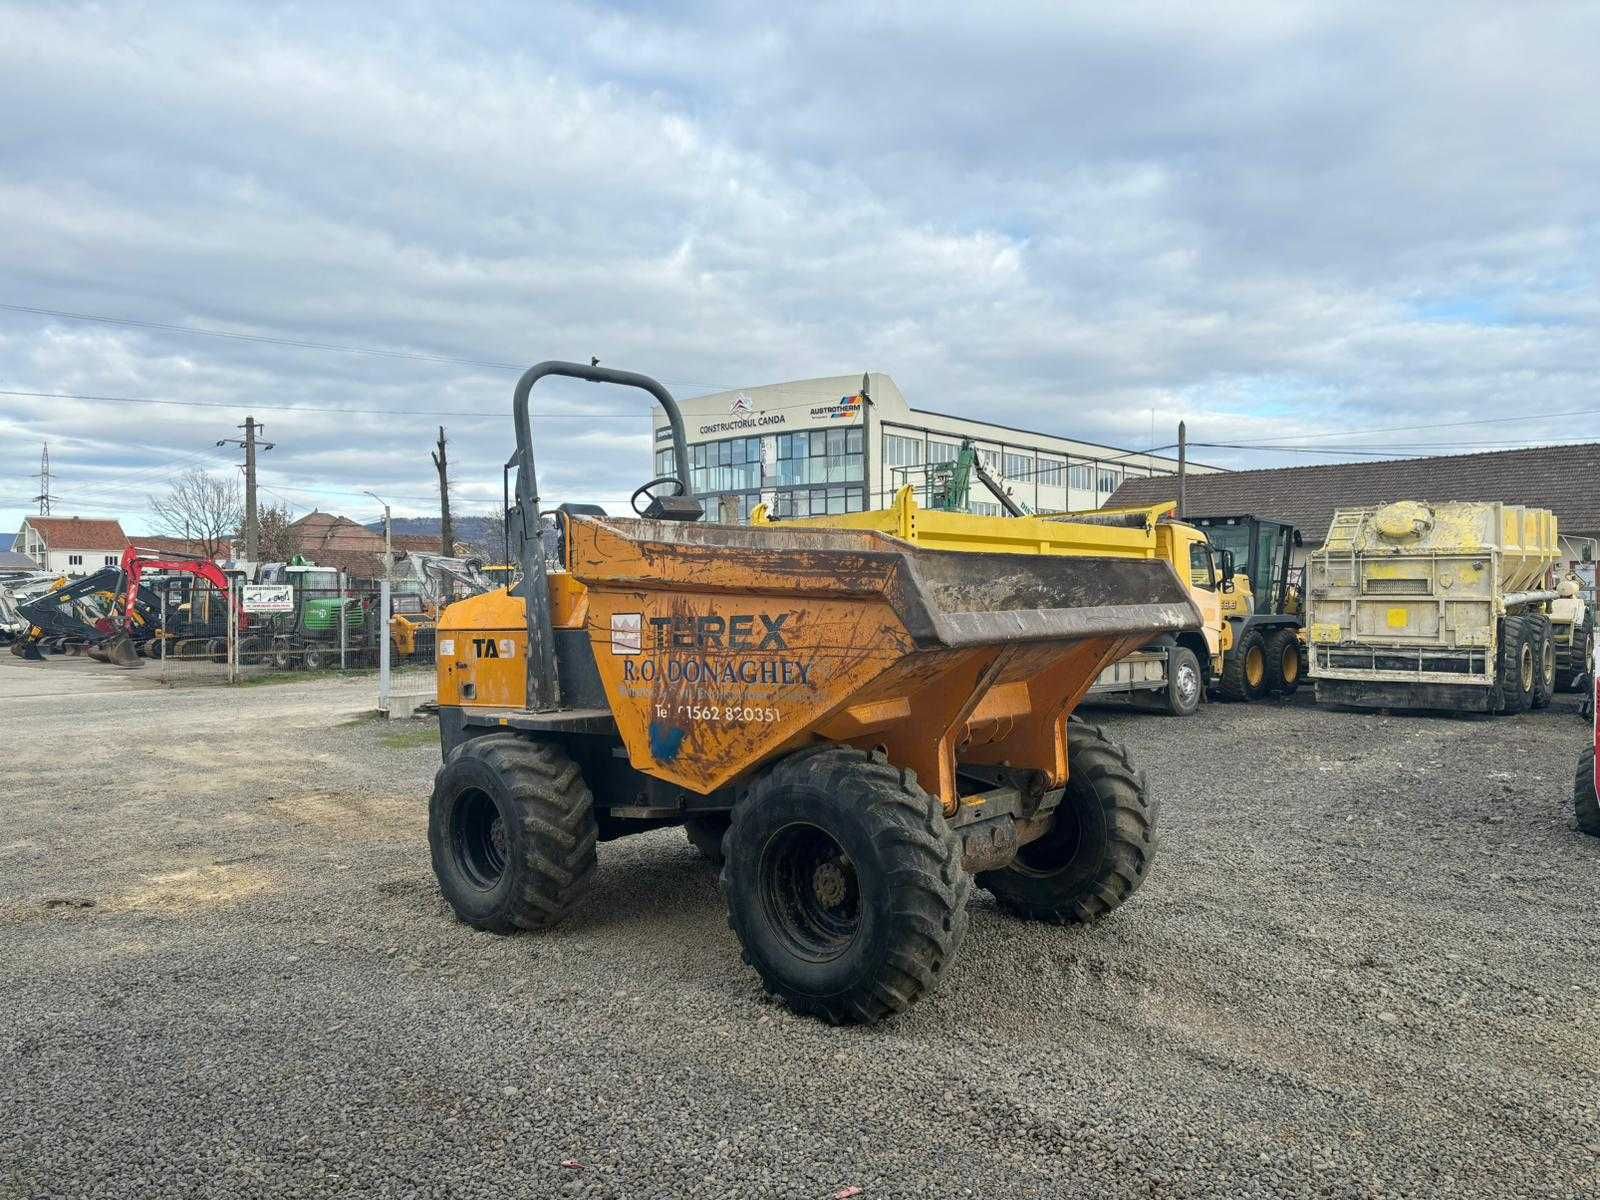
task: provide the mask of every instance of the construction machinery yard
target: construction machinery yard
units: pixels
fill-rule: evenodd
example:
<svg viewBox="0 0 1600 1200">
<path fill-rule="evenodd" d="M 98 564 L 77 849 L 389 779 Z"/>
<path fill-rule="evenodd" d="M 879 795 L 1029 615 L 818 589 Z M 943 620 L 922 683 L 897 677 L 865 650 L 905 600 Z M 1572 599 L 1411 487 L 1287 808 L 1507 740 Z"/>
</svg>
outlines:
<svg viewBox="0 0 1600 1200">
<path fill-rule="evenodd" d="M 9 1015 L 1 1024 L 0 1195 L 425 1194 L 500 1197 L 508 1177 L 529 1193 L 602 1196 L 824 1196 L 857 1185 L 870 1197 L 1186 1194 L 1574 1196 L 1596 1190 L 1599 1068 L 1592 1029 L 1600 997 L 1600 843 L 1569 828 L 1573 755 L 1587 735 L 1573 696 L 1557 695 L 1550 711 L 1505 717 L 1393 716 L 1315 707 L 1306 688 L 1289 701 L 1209 706 L 1186 721 L 1103 708 L 1088 715 L 1114 738 L 1132 743 L 1162 809 L 1159 867 L 1114 918 L 1084 931 L 1015 921 L 981 890 L 970 901 L 971 934 L 940 989 L 889 1026 L 842 1030 L 790 1014 L 741 963 L 712 868 L 671 828 L 603 845 L 589 896 L 551 933 L 508 940 L 453 920 L 432 876 L 421 789 L 438 765 L 437 723 L 370 721 L 371 678 L 299 674 L 271 686 L 160 689 L 147 672 L 118 672 L 82 659 L 32 664 L 0 654 L 11 818 L 0 852 L 0 945 Z"/>
</svg>

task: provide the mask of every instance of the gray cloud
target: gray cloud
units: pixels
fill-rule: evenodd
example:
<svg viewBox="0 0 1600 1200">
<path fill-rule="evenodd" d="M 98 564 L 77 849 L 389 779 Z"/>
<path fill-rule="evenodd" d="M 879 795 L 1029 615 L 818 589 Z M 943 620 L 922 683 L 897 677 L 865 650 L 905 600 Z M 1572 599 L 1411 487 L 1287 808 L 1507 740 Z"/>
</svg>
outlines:
<svg viewBox="0 0 1600 1200">
<path fill-rule="evenodd" d="M 1199 441 L 1243 441 L 1600 407 L 1596 258 L 1599 98 L 1588 58 L 1600 27 L 1593 6 L 1414 5 L 800 6 L 752 22 L 742 6 L 712 4 L 371 9 L 4 6 L 0 53 L 0 302 L 496 362 L 591 355 L 660 375 L 682 393 L 869 368 L 891 372 L 915 403 L 1132 446 L 1169 441 L 1181 416 Z M 186 465 L 228 467 L 216 446 L 252 405 L 278 447 L 262 460 L 266 486 L 294 503 L 371 516 L 370 487 L 407 514 L 431 512 L 433 433 L 449 426 L 461 508 L 498 507 L 511 373 L 489 367 L 332 353 L 0 312 L 0 389 L 169 399 L 239 408 L 156 406 L 0 397 L 0 527 L 27 511 L 40 440 L 50 440 L 64 510 L 121 512 L 138 529 L 145 495 Z M 645 415 L 627 395 L 572 385 L 542 396 L 541 480 L 555 495 L 615 502 L 648 472 Z M 1586 417 L 1337 438 L 1315 444 L 1402 447 L 1587 437 L 1598 425 Z M 1220 463 L 1304 461 L 1264 452 L 1211 451 Z M 272 411 L 265 404 L 383 410 L 391 415 Z"/>
</svg>

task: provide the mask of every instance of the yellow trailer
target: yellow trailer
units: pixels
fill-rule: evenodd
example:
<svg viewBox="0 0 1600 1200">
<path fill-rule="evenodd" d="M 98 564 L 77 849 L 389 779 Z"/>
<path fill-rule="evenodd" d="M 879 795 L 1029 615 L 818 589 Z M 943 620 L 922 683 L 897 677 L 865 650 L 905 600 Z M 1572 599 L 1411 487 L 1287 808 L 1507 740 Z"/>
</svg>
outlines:
<svg viewBox="0 0 1600 1200">
<path fill-rule="evenodd" d="M 1324 545 L 1307 559 L 1306 580 L 1311 668 L 1318 700 L 1359 707 L 1416 708 L 1512 713 L 1546 706 L 1555 687 L 1556 651 L 1548 608 L 1559 595 L 1549 575 L 1560 554 L 1556 517 L 1549 510 L 1494 501 L 1434 503 L 1406 499 L 1386 505 L 1338 510 Z"/>
</svg>

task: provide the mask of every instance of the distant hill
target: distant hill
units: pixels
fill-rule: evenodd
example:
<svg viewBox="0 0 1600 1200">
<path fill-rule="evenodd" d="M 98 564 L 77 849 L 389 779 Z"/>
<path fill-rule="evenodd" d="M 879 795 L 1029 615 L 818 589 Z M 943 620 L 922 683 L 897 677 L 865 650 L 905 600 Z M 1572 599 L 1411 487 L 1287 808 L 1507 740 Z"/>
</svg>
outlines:
<svg viewBox="0 0 1600 1200">
<path fill-rule="evenodd" d="M 464 516 L 453 519 L 454 534 L 456 541 L 478 544 L 484 543 L 492 536 L 499 538 L 499 529 L 492 519 L 479 516 Z M 441 520 L 436 518 L 393 518 L 392 531 L 395 536 L 439 537 Z M 380 520 L 368 524 L 367 528 L 381 535 L 384 523 Z"/>
</svg>

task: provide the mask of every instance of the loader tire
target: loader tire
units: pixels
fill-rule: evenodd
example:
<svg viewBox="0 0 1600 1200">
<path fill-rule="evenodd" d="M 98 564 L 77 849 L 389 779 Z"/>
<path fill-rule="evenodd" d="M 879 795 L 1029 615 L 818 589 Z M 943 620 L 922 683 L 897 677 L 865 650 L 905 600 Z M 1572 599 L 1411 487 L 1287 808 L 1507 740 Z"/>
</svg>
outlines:
<svg viewBox="0 0 1600 1200">
<path fill-rule="evenodd" d="M 1264 647 L 1266 660 L 1267 690 L 1274 694 L 1284 696 L 1293 695 L 1299 687 L 1302 677 L 1301 645 L 1295 627 L 1285 626 L 1274 630 L 1265 638 Z"/>
<path fill-rule="evenodd" d="M 1595 751 L 1591 746 L 1580 758 L 1574 780 L 1573 803 L 1576 826 L 1581 832 L 1600 838 L 1600 800 L 1597 796 L 1594 777 Z"/>
<path fill-rule="evenodd" d="M 299 665 L 309 671 L 319 671 L 331 665 L 333 657 L 329 651 L 315 646 L 307 646 L 301 656 Z"/>
<path fill-rule="evenodd" d="M 1525 623 L 1530 632 L 1535 668 L 1535 679 L 1530 698 L 1530 708 L 1537 710 L 1549 708 L 1555 689 L 1555 649 L 1553 629 L 1548 616 L 1532 615 L 1524 618 Z"/>
<path fill-rule="evenodd" d="M 1148 796 L 1144 774 L 1134 769 L 1123 746 L 1107 738 L 1099 728 L 1073 719 L 1069 724 L 1069 779 L 1050 831 L 1042 838 L 1021 847 L 1015 860 L 1005 868 L 980 873 L 977 880 L 1005 909 L 1022 918 L 1060 924 L 1087 924 L 1097 921 L 1126 901 L 1142 885 L 1155 850 L 1158 805 Z"/>
<path fill-rule="evenodd" d="M 429 807 L 429 840 L 432 862 L 442 892 L 461 921 L 477 929 L 501 934 L 553 926 L 573 911 L 587 890 L 596 864 L 597 829 L 592 796 L 577 766 L 560 746 L 505 733 L 470 739 L 455 749 L 437 774 Z"/>
<path fill-rule="evenodd" d="M 1223 670 L 1219 683 L 1219 690 L 1224 698 L 1235 701 L 1255 701 L 1265 695 L 1267 688 L 1267 661 L 1265 640 L 1260 629 L 1247 629 L 1226 653 Z"/>
<path fill-rule="evenodd" d="M 1530 632 L 1521 616 L 1509 616 L 1501 619 L 1496 687 L 1500 695 L 1500 711 L 1510 715 L 1527 711 L 1531 703 L 1536 662 Z"/>
<path fill-rule="evenodd" d="M 1176 646 L 1170 652 L 1168 658 L 1168 676 L 1164 702 L 1165 711 L 1174 716 L 1189 716 L 1197 711 L 1205 690 L 1204 676 L 1195 653 L 1186 647 Z"/>
<path fill-rule="evenodd" d="M 723 843 L 731 818 L 723 812 L 686 818 L 684 824 L 685 834 L 690 844 L 705 858 L 719 867 L 724 860 Z"/>
<path fill-rule="evenodd" d="M 1567 650 L 1559 673 L 1558 686 L 1560 691 L 1569 693 L 1581 690 L 1591 657 L 1593 634 L 1586 614 L 1583 623 L 1574 627 L 1571 632 L 1571 645 Z"/>
<path fill-rule="evenodd" d="M 830 746 L 793 753 L 760 776 L 733 811 L 720 883 L 729 907 L 729 923 L 742 944 L 744 961 L 758 972 L 764 988 L 795 1011 L 833 1023 L 873 1023 L 903 1011 L 937 987 L 965 936 L 971 879 L 961 866 L 961 843 L 945 823 L 940 804 L 918 786 L 913 772 L 893 767 L 883 755 L 843 746 Z"/>
</svg>

